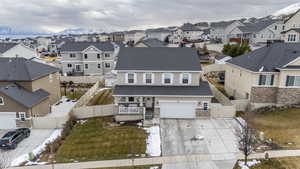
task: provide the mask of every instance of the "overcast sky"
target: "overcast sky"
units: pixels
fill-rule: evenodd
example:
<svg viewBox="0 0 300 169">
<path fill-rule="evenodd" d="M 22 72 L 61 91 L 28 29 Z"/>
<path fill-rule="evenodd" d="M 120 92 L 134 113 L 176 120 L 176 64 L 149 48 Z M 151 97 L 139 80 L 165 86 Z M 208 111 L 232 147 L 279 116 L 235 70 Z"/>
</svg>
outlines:
<svg viewBox="0 0 300 169">
<path fill-rule="evenodd" d="M 300 2 L 296 0 L 1 0 L 0 7 L 0 22 L 1 26 L 9 26 L 15 29 L 22 30 L 28 30 L 54 32 L 58 32 L 68 28 L 90 28 L 104 30 L 108 31 L 136 29 L 162 26 L 179 25 L 185 22 L 211 21 L 233 19 L 244 17 L 260 17 L 268 15 L 291 4 Z"/>
</svg>

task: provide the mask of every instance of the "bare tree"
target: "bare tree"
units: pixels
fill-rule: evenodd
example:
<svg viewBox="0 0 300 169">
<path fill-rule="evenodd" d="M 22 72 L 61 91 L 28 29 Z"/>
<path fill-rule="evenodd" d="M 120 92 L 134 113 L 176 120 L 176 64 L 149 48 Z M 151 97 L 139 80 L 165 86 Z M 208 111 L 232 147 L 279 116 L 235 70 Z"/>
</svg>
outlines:
<svg viewBox="0 0 300 169">
<path fill-rule="evenodd" d="M 235 129 L 235 133 L 238 139 L 238 143 L 239 149 L 243 152 L 245 165 L 247 165 L 248 156 L 252 153 L 255 148 L 257 142 L 256 137 L 256 132 L 254 128 L 252 126 L 250 121 L 249 120 L 252 113 L 245 113 L 244 117 L 243 115 L 243 120 L 240 120 L 239 122 L 240 126 Z"/>
<path fill-rule="evenodd" d="M 9 158 L 8 153 L 2 150 L 0 150 L 0 169 L 8 168 L 10 164 L 9 161 L 10 161 Z"/>
</svg>

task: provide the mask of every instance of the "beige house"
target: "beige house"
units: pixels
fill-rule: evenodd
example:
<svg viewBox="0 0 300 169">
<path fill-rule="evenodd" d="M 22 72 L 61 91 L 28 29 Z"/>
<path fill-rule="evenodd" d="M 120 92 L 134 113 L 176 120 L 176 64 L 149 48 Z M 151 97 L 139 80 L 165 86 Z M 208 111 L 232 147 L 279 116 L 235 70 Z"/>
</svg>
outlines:
<svg viewBox="0 0 300 169">
<path fill-rule="evenodd" d="M 300 22 L 299 24 L 300 18 L 300 10 L 297 11 L 297 12 L 292 15 L 287 19 L 284 21 L 285 27 L 285 31 L 283 31 L 281 35 L 282 35 L 282 40 L 286 41 L 284 42 L 295 43 L 300 42 L 300 34 L 299 36 L 300 28 Z"/>
<path fill-rule="evenodd" d="M 18 127 L 32 127 L 32 118 L 44 116 L 51 112 L 50 106 L 56 103 L 61 98 L 60 91 L 59 69 L 44 64 L 22 58 L 0 58 L 0 121 L 0 129 L 10 129 Z"/>
<path fill-rule="evenodd" d="M 199 64 L 199 59 L 194 49 L 188 48 L 168 48 L 161 47 L 157 48 L 125 48 L 121 49 L 118 62 L 116 67 L 117 75 L 117 84 L 114 90 L 115 104 L 117 114 L 115 117 L 117 121 L 136 120 L 149 120 L 153 118 L 176 118 L 191 119 L 203 116 L 206 117 L 210 115 L 210 105 L 213 95 L 208 83 L 201 80 L 201 68 Z"/>
<path fill-rule="evenodd" d="M 240 56 L 234 58 L 226 63 L 225 84 L 225 88 L 228 93 L 229 94 L 237 99 L 248 99 L 254 108 L 269 105 L 281 105 L 300 104 L 300 43 L 291 44 L 285 43 L 275 43 Z"/>
</svg>

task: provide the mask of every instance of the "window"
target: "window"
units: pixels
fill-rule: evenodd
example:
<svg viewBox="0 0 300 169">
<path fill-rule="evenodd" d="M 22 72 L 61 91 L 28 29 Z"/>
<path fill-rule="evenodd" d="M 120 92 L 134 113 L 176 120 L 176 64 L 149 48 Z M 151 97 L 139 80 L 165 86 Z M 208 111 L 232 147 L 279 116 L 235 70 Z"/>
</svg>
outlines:
<svg viewBox="0 0 300 169">
<path fill-rule="evenodd" d="M 144 76 L 144 83 L 148 84 L 152 84 L 153 82 L 153 74 L 151 73 L 145 73 Z"/>
<path fill-rule="evenodd" d="M 294 42 L 295 40 L 296 42 L 296 35 L 294 34 L 289 34 L 288 37 L 288 41 Z"/>
<path fill-rule="evenodd" d="M 287 76 L 286 85 L 286 86 L 290 87 L 297 86 L 295 87 L 300 87 L 300 76 Z"/>
<path fill-rule="evenodd" d="M 100 56 L 102 55 L 98 54 L 97 55 L 97 59 L 100 59 Z"/>
<path fill-rule="evenodd" d="M 264 38 L 264 36 L 265 35 L 261 34 L 261 38 Z"/>
<path fill-rule="evenodd" d="M 67 64 L 67 67 L 71 68 L 72 66 L 72 64 Z"/>
<path fill-rule="evenodd" d="M 209 107 L 208 106 L 208 102 L 203 102 L 203 110 L 207 111 Z"/>
<path fill-rule="evenodd" d="M 283 24 L 282 29 L 283 30 L 285 30 L 285 26 Z"/>
<path fill-rule="evenodd" d="M 180 76 L 182 76 L 181 79 L 181 83 L 184 84 L 189 84 L 190 82 L 190 74 L 188 73 L 184 73 Z"/>
<path fill-rule="evenodd" d="M 135 101 L 134 97 L 129 97 L 128 100 L 128 102 L 134 102 Z"/>
<path fill-rule="evenodd" d="M 88 69 L 88 64 L 85 64 L 85 69 Z"/>
<path fill-rule="evenodd" d="M 163 84 L 172 84 L 172 74 L 170 73 L 164 73 L 163 76 Z"/>
<path fill-rule="evenodd" d="M 101 68 L 101 64 L 99 64 L 97 66 L 99 70 Z"/>
<path fill-rule="evenodd" d="M 0 105 L 4 105 L 4 101 L 3 97 L 0 97 Z"/>
<path fill-rule="evenodd" d="M 111 68 L 110 63 L 105 63 L 105 68 L 110 68 L 110 66 Z"/>
<path fill-rule="evenodd" d="M 276 24 L 274 29 L 277 30 L 277 26 Z"/>
<path fill-rule="evenodd" d="M 109 53 L 105 53 L 105 57 L 110 57 L 110 54 Z"/>
<path fill-rule="evenodd" d="M 88 55 L 86 54 L 84 54 L 84 58 L 87 59 L 88 57 Z"/>
<path fill-rule="evenodd" d="M 72 58 L 76 57 L 75 53 L 70 53 L 70 58 Z"/>
<path fill-rule="evenodd" d="M 126 97 L 122 97 L 118 100 L 121 102 L 126 102 Z"/>
<path fill-rule="evenodd" d="M 274 75 L 260 75 L 259 78 L 259 85 L 262 86 L 273 86 L 274 82 Z"/>
<path fill-rule="evenodd" d="M 21 121 L 25 121 L 26 119 L 26 113 L 24 112 L 19 112 L 19 118 Z"/>
<path fill-rule="evenodd" d="M 130 84 L 134 84 L 135 82 L 135 74 L 133 73 L 128 73 L 127 76 L 127 83 Z"/>
</svg>

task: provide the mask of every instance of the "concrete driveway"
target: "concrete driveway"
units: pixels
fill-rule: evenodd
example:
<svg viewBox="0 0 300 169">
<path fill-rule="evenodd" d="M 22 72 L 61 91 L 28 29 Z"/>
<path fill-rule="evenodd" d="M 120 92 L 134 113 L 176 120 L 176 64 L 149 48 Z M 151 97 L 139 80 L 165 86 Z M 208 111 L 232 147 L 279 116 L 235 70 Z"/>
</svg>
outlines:
<svg viewBox="0 0 300 169">
<path fill-rule="evenodd" d="M 20 156 L 24 154 L 27 154 L 36 148 L 43 143 L 46 139 L 50 137 L 50 136 L 54 130 L 52 129 L 43 129 L 41 130 L 37 129 L 33 129 L 32 128 L 30 137 L 25 139 L 20 143 L 19 143 L 17 148 L 14 150 L 7 150 L 3 151 L 7 154 L 8 157 L 5 158 L 9 159 L 9 164 L 15 159 Z M 9 130 L 0 130 L 0 137 L 1 137 Z"/>
<path fill-rule="evenodd" d="M 221 119 L 199 120 L 182 120 L 166 119 L 162 119 L 160 122 L 162 145 L 162 152 L 163 156 L 183 155 L 202 154 L 207 154 L 212 155 L 212 161 L 200 161 L 197 163 L 175 164 L 169 164 L 163 165 L 163 169 L 175 169 L 179 168 L 204 169 L 208 168 L 211 169 L 232 169 L 236 161 L 235 158 L 235 153 L 238 152 L 237 141 L 234 132 L 234 128 L 239 124 L 233 119 Z M 203 140 L 195 140 L 192 138 L 200 138 L 203 137 Z"/>
</svg>

